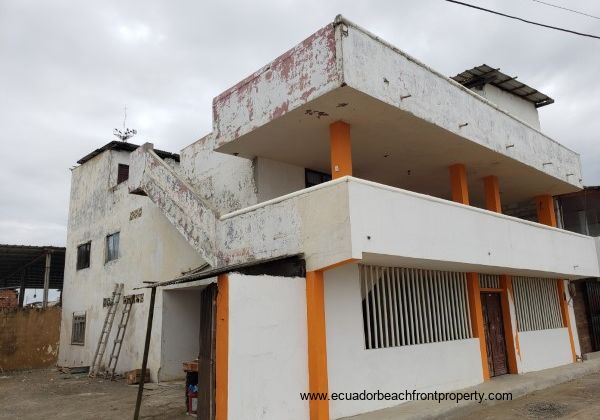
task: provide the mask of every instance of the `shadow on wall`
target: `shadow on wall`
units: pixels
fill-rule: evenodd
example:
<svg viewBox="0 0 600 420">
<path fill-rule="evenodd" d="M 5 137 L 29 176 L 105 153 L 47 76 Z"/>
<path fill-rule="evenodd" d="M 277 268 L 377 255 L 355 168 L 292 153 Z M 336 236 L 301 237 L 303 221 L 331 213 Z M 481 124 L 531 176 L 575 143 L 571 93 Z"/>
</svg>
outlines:
<svg viewBox="0 0 600 420">
<path fill-rule="evenodd" d="M 39 368 L 54 366 L 57 361 L 61 319 L 61 307 L 51 307 L 45 310 L 36 308 L 26 309 L 4 308 L 0 310 L 0 372 L 9 370 Z"/>
</svg>

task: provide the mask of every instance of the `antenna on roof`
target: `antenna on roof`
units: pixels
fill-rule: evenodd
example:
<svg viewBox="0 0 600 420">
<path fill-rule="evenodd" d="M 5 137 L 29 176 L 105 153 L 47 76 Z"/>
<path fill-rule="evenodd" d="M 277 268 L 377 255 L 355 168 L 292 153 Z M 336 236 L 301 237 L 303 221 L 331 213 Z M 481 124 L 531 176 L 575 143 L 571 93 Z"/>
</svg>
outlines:
<svg viewBox="0 0 600 420">
<path fill-rule="evenodd" d="M 128 128 L 125 127 L 127 115 L 127 108 L 125 105 L 124 110 L 124 115 L 123 126 L 122 130 L 115 128 L 113 131 L 113 135 L 114 135 L 122 141 L 125 142 L 130 138 L 137 134 L 137 130 Z"/>
</svg>

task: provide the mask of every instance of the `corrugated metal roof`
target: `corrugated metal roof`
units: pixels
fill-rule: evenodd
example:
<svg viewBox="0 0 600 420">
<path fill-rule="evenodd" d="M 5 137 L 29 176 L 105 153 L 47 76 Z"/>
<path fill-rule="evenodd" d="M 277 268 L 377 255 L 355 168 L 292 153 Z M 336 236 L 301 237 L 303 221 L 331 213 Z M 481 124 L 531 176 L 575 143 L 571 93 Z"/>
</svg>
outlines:
<svg viewBox="0 0 600 420">
<path fill-rule="evenodd" d="M 50 288 L 57 289 L 62 289 L 63 284 L 65 257 L 65 247 L 16 245 L 0 244 L 0 289 L 11 287 L 19 287 L 22 279 L 25 279 L 25 288 L 43 288 L 45 265 L 45 257 L 46 253 L 51 253 Z"/>
<path fill-rule="evenodd" d="M 500 68 L 493 68 L 485 64 L 464 71 L 451 78 L 467 88 L 477 87 L 481 87 L 486 84 L 490 84 L 497 87 L 502 90 L 508 92 L 532 103 L 537 107 L 540 107 L 554 103 L 553 99 L 539 91 L 517 80 L 517 76 L 510 76 L 500 72 Z"/>
<path fill-rule="evenodd" d="M 100 148 L 95 150 L 77 161 L 78 164 L 82 164 L 88 161 L 94 157 L 107 150 L 121 150 L 131 152 L 138 148 L 139 145 L 121 141 L 111 141 L 105 145 Z M 165 159 L 165 158 L 172 159 L 178 162 L 180 158 L 179 154 L 172 153 L 156 149 L 154 151 L 160 158 Z"/>
</svg>

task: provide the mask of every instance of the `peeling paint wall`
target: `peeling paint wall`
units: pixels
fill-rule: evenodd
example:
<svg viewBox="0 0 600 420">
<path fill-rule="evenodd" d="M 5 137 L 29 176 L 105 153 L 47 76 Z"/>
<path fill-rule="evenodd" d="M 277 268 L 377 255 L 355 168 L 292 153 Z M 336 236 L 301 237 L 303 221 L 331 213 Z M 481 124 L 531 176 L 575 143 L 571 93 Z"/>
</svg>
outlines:
<svg viewBox="0 0 600 420">
<path fill-rule="evenodd" d="M 182 149 L 181 155 L 181 167 L 185 178 L 199 195 L 203 199 L 219 214 L 223 214 L 253 205 L 258 202 L 257 193 L 254 176 L 254 166 L 251 160 L 214 151 L 215 145 L 215 136 L 211 134 Z"/>
<path fill-rule="evenodd" d="M 255 73 L 213 99 L 213 128 L 216 138 L 216 147 L 249 132 L 299 106 L 341 85 L 339 58 L 336 39 L 339 35 L 333 24 L 329 24 Z"/>
<path fill-rule="evenodd" d="M 8 370 L 42 368 L 56 365 L 59 343 L 59 331 L 61 323 L 61 307 L 50 307 L 46 309 L 0 309 L 0 372 Z"/>
<path fill-rule="evenodd" d="M 132 290 L 143 285 L 143 281 L 164 281 L 179 276 L 181 272 L 201 265 L 203 260 L 169 222 L 160 209 L 146 197 L 128 194 L 128 182 L 116 185 L 117 165 L 129 163 L 129 153 L 121 151 L 107 151 L 73 170 L 66 253 L 63 298 L 63 313 L 58 364 L 64 366 L 87 366 L 91 364 L 107 311 L 103 304 L 103 299 L 111 296 L 116 282 L 125 284 L 125 294 L 144 293 L 144 302 L 133 305 L 122 350 L 116 372 L 127 371 L 141 366 L 150 294 L 148 290 Z M 161 357 L 162 292 L 157 293 L 151 350 L 149 356 L 149 367 L 153 381 L 157 379 Z M 71 345 L 71 337 L 73 313 L 86 313 L 85 345 Z M 119 259 L 105 263 L 105 235 L 120 231 Z M 76 270 L 77 246 L 91 240 L 91 261 L 89 269 Z M 122 309 L 122 303 L 118 308 L 106 353 L 110 352 Z M 109 355 L 105 353 L 105 363 Z"/>
</svg>

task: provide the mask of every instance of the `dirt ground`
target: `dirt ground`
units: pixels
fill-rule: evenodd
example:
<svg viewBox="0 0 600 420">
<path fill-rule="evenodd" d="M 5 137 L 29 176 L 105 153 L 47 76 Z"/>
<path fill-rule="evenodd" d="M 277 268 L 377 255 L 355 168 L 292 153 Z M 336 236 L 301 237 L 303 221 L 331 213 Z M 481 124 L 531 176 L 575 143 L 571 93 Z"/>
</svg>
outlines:
<svg viewBox="0 0 600 420">
<path fill-rule="evenodd" d="M 37 370 L 14 372 L 0 372 L 0 419 L 44 419 L 48 420 L 63 419 L 129 419 L 133 418 L 138 385 L 126 385 L 124 380 L 111 381 L 100 379 L 89 379 L 86 374 L 63 374 L 54 369 Z M 185 410 L 184 381 L 157 384 L 153 383 L 145 385 L 140 418 L 147 419 L 189 419 L 194 417 L 187 416 Z"/>
<path fill-rule="evenodd" d="M 600 374 L 593 374 L 543 390 L 532 393 L 528 395 L 509 402 L 503 402 L 493 406 L 472 411 L 467 415 L 460 415 L 461 419 L 475 420 L 526 419 L 600 419 Z"/>
</svg>

